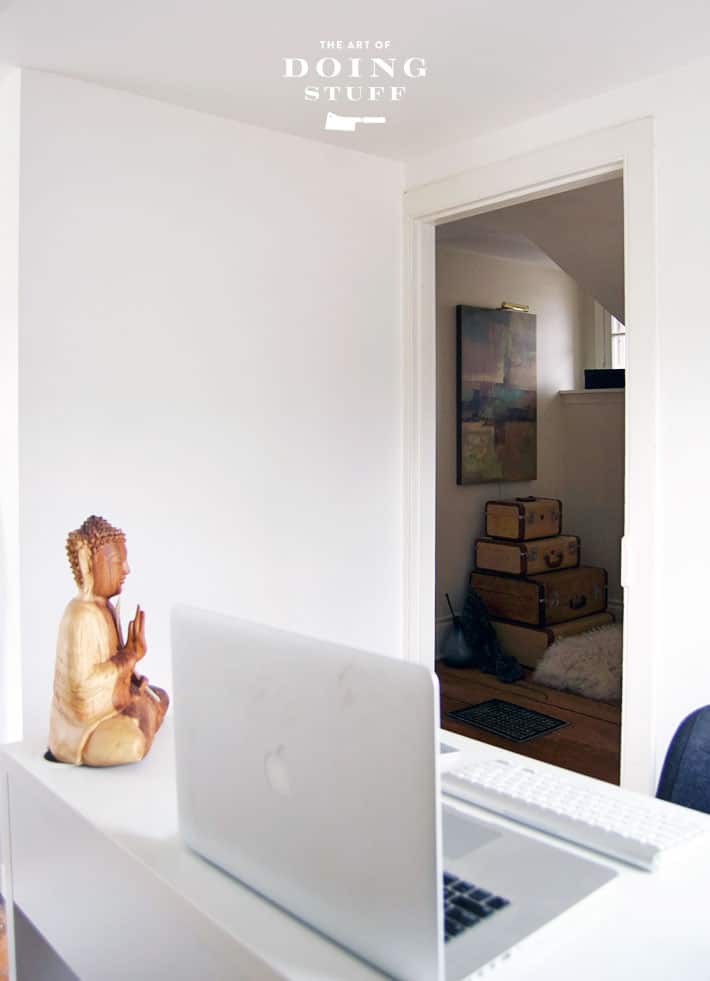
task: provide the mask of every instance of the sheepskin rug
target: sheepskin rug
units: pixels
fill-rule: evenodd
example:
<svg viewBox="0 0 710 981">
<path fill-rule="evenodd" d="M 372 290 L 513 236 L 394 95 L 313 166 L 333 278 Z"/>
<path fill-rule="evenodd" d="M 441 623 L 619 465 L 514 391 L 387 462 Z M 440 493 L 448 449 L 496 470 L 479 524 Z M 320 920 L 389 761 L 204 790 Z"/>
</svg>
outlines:
<svg viewBox="0 0 710 981">
<path fill-rule="evenodd" d="M 593 699 L 608 701 L 621 700 L 622 629 L 619 624 L 611 624 L 575 635 L 559 639 L 550 646 L 536 668 L 531 680 L 557 689 L 571 691 Z"/>
</svg>

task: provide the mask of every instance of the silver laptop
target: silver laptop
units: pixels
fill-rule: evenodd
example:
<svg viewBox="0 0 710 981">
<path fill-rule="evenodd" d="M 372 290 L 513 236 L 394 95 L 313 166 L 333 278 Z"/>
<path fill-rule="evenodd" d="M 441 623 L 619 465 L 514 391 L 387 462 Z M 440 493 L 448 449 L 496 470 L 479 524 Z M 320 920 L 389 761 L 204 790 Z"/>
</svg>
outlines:
<svg viewBox="0 0 710 981">
<path fill-rule="evenodd" d="M 180 831 L 189 846 L 260 893 L 391 976 L 408 981 L 462 978 L 517 945 L 522 939 L 615 876 L 612 869 L 441 805 L 439 782 L 439 712 L 437 676 L 424 667 L 180 605 L 172 613 L 173 679 Z M 444 880 L 449 888 L 448 915 L 444 916 Z"/>
</svg>

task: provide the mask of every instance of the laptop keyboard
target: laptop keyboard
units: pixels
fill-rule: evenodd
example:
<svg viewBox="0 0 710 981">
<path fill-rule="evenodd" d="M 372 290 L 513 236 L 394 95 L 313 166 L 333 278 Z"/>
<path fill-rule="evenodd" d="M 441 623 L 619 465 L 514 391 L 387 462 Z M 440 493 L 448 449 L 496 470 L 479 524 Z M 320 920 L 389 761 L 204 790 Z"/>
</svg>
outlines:
<svg viewBox="0 0 710 981">
<path fill-rule="evenodd" d="M 445 943 L 449 941 L 509 904 L 508 900 L 445 872 L 444 877 L 444 911 Z"/>
</svg>

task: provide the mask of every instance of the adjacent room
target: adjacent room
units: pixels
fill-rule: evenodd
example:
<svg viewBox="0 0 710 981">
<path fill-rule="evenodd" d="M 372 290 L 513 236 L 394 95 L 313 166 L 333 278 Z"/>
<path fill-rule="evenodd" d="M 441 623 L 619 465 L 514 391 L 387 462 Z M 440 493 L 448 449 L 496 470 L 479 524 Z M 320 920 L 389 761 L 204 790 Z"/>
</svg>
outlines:
<svg viewBox="0 0 710 981">
<path fill-rule="evenodd" d="M 442 690 L 442 717 L 447 728 L 615 783 L 619 778 L 621 706 L 623 597 L 620 580 L 621 541 L 624 528 L 624 222 L 622 179 L 618 177 L 441 225 L 437 230 L 437 511 L 436 590 L 438 669 Z M 532 497 L 560 501 L 560 519 L 554 527 L 528 530 L 532 538 L 526 542 L 496 538 L 486 522 L 486 502 L 523 500 Z M 536 582 L 554 593 L 546 621 L 504 604 L 499 593 L 537 574 Z M 508 732 L 500 713 L 519 709 L 548 716 L 550 728 L 530 737 L 528 728 Z M 492 731 L 467 720 L 466 705 L 482 705 L 495 714 Z M 527 378 L 517 383 L 529 401 L 524 406 L 515 387 L 515 362 L 527 361 Z M 520 667 L 496 665 L 485 645 L 487 640 Z M 509 327 L 527 333 L 497 352 Z M 492 623 L 485 628 L 475 619 L 488 611 Z M 469 647 L 459 651 L 461 622 Z M 473 590 L 485 609 L 470 605 Z M 536 718 L 519 712 L 519 724 Z M 513 383 L 506 388 L 504 376 L 513 372 Z M 454 629 L 447 595 L 457 616 Z"/>
</svg>

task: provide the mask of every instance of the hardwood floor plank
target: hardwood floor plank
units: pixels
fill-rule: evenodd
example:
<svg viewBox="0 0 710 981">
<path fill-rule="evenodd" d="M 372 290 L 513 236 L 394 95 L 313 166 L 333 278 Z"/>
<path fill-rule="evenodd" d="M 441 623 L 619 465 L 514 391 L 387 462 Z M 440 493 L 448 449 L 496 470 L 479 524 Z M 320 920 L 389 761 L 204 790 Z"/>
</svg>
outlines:
<svg viewBox="0 0 710 981">
<path fill-rule="evenodd" d="M 526 679 L 514 684 L 504 684 L 491 676 L 472 669 L 454 669 L 437 664 L 441 693 L 441 727 L 481 741 L 516 752 L 523 756 L 564 767 L 615 784 L 619 783 L 620 745 L 620 707 L 543 687 Z M 447 713 L 490 698 L 499 698 L 532 710 L 543 712 L 564 720 L 569 725 L 526 742 L 518 743 L 454 719 L 447 718 Z"/>
<path fill-rule="evenodd" d="M 8 964 L 7 943 L 6 928 L 4 904 L 0 898 L 0 981 L 6 981 L 8 974 Z"/>
<path fill-rule="evenodd" d="M 559 691 L 530 681 L 533 672 L 526 669 L 525 678 L 513 684 L 501 682 L 493 676 L 474 669 L 451 668 L 442 664 L 437 664 L 437 672 L 442 690 L 445 684 L 448 688 L 454 687 L 459 691 L 465 691 L 470 684 L 477 690 L 484 686 L 495 691 L 496 695 L 488 696 L 504 698 L 508 697 L 512 691 L 524 692 L 527 697 L 551 707 L 565 708 L 589 717 L 607 721 L 620 725 L 621 715 L 621 706 L 617 703 L 608 703 L 586 698 L 569 692 Z"/>
</svg>

